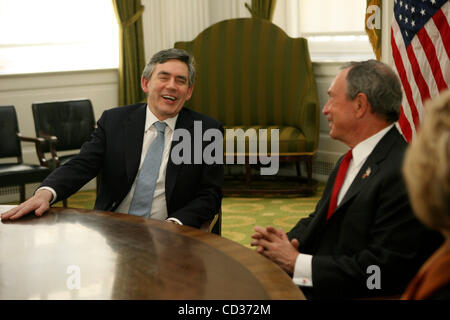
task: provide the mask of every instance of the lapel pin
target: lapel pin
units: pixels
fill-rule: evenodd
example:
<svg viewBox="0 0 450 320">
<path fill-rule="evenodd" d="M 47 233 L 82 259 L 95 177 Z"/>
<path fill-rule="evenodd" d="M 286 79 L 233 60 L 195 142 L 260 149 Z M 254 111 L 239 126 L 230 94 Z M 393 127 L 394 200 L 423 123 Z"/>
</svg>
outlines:
<svg viewBox="0 0 450 320">
<path fill-rule="evenodd" d="M 370 176 L 371 172 L 371 168 L 369 166 L 363 175 L 362 174 L 362 179 L 364 179 Z"/>
</svg>

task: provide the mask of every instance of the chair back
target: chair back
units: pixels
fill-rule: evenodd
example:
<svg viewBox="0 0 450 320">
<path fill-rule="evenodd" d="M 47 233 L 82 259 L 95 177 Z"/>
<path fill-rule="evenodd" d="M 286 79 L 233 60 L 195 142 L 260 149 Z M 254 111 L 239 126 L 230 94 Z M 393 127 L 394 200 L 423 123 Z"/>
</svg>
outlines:
<svg viewBox="0 0 450 320">
<path fill-rule="evenodd" d="M 95 127 L 95 119 L 91 100 L 85 99 L 83 100 L 77 100 L 35 103 L 32 104 L 32 111 L 34 120 L 36 135 L 39 137 L 52 136 L 56 136 L 58 139 L 55 150 L 60 151 L 80 149 L 82 144 L 90 139 L 92 133 Z M 45 149 L 45 153 L 49 151 L 48 144 Z"/>
<path fill-rule="evenodd" d="M 319 133 L 319 119 L 318 96 L 306 38 L 291 38 L 279 27 L 267 20 L 256 18 L 240 18 L 221 21 L 202 31 L 194 40 L 187 42 L 176 42 L 174 47 L 186 50 L 195 56 L 197 70 L 193 94 L 186 107 L 211 116 L 227 126 L 259 126 L 268 127 L 273 125 L 294 127 L 300 129 L 307 141 L 307 151 L 313 151 L 317 149 Z"/>
<path fill-rule="evenodd" d="M 22 154 L 20 141 L 17 136 L 19 132 L 16 112 L 14 106 L 0 106 L 0 158 L 17 157 L 21 163 L 22 158 Z"/>
</svg>

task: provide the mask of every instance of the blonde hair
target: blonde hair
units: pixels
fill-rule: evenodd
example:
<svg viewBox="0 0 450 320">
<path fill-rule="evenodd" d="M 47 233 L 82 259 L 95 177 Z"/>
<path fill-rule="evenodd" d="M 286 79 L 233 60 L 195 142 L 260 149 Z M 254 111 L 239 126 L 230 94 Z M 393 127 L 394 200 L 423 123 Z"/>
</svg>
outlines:
<svg viewBox="0 0 450 320">
<path fill-rule="evenodd" d="M 426 225 L 436 230 L 450 230 L 450 90 L 448 90 L 435 99 L 425 104 L 425 108 L 426 112 L 425 119 L 413 140 L 406 153 L 403 171 L 413 208 L 418 218 Z"/>
</svg>

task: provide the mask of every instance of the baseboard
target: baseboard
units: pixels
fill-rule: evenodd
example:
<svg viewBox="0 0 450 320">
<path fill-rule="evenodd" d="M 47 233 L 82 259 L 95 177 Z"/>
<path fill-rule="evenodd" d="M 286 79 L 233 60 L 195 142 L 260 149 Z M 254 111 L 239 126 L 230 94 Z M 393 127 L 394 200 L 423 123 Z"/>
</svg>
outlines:
<svg viewBox="0 0 450 320">
<path fill-rule="evenodd" d="M 4 187 L 0 188 L 0 203 L 7 203 L 17 201 L 19 200 L 19 193 L 20 195 L 19 187 L 17 186 L 11 186 L 9 187 Z"/>
<path fill-rule="evenodd" d="M 7 187 L 0 187 L 0 203 L 5 203 L 16 202 L 20 200 L 20 191 L 18 186 L 11 186 Z M 26 184 L 26 197 L 27 199 L 31 197 L 35 191 L 39 186 L 39 184 Z M 81 191 L 87 191 L 96 189 L 96 180 L 94 179 L 88 183 L 79 190 Z"/>
</svg>

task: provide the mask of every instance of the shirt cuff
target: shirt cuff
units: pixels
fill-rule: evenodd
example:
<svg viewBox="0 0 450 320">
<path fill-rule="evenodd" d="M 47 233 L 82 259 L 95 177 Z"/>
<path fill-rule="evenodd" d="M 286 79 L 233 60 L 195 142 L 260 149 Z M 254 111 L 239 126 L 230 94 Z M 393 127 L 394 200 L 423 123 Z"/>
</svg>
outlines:
<svg viewBox="0 0 450 320">
<path fill-rule="evenodd" d="M 51 192 L 53 196 L 49 204 L 51 205 L 52 204 L 56 201 L 57 195 L 54 189 L 53 188 L 44 186 L 45 187 L 41 187 L 36 190 L 35 193 L 40 190 L 47 190 Z"/>
<path fill-rule="evenodd" d="M 167 218 L 166 220 L 175 222 L 176 223 L 180 225 L 183 225 L 183 223 L 181 223 L 181 221 L 176 218 L 170 217 L 172 218 Z"/>
<path fill-rule="evenodd" d="M 293 281 L 296 285 L 306 287 L 313 287 L 312 278 L 312 255 L 304 254 L 300 253 L 297 257 L 294 269 Z"/>
</svg>

